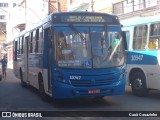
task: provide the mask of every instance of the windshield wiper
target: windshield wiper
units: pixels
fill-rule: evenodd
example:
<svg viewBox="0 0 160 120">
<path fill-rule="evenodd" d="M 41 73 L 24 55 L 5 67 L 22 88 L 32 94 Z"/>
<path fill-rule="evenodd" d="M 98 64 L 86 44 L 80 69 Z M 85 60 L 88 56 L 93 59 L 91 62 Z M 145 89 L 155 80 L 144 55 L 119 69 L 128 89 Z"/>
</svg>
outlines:
<svg viewBox="0 0 160 120">
<path fill-rule="evenodd" d="M 82 40 L 86 40 L 86 39 L 82 34 L 82 33 L 77 30 L 73 25 L 69 25 L 70 28 L 79 35 Z"/>
</svg>

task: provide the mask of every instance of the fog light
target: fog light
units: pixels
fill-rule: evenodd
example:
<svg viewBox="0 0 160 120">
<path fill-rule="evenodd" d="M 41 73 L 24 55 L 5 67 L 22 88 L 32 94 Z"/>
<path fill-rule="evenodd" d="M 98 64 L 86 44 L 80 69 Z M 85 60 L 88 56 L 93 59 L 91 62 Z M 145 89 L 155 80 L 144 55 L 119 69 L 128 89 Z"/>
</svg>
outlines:
<svg viewBox="0 0 160 120">
<path fill-rule="evenodd" d="M 119 77 L 119 80 L 122 80 L 124 76 L 122 73 Z"/>
</svg>

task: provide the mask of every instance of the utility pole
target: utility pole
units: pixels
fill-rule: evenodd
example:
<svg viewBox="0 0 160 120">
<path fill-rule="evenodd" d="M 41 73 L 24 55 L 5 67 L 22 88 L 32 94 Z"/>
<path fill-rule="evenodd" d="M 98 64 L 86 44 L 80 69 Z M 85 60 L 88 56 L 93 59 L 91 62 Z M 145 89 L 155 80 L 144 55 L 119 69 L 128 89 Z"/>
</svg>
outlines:
<svg viewBox="0 0 160 120">
<path fill-rule="evenodd" d="M 95 1 L 91 0 L 91 11 L 94 12 L 94 2 Z"/>
<path fill-rule="evenodd" d="M 134 0 L 132 0 L 133 9 L 133 13 L 134 11 L 135 5 Z"/>
<path fill-rule="evenodd" d="M 25 3 L 25 23 L 27 21 L 26 18 L 26 9 L 27 5 L 26 4 L 26 0 L 24 1 Z"/>
<path fill-rule="evenodd" d="M 56 4 L 57 12 L 59 12 L 59 0 L 56 0 Z"/>
<path fill-rule="evenodd" d="M 50 0 L 48 0 L 48 16 L 50 13 Z"/>
</svg>

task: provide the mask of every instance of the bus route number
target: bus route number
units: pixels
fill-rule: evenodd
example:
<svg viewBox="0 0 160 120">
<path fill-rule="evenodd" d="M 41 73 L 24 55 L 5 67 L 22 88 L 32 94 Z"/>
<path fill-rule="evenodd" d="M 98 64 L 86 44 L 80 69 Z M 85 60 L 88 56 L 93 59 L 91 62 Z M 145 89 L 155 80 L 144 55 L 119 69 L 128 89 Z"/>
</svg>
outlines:
<svg viewBox="0 0 160 120">
<path fill-rule="evenodd" d="M 142 61 L 143 59 L 143 55 L 132 55 L 131 57 L 131 61 Z"/>
<path fill-rule="evenodd" d="M 75 79 L 80 80 L 81 78 L 81 76 L 70 76 L 70 79 Z"/>
</svg>

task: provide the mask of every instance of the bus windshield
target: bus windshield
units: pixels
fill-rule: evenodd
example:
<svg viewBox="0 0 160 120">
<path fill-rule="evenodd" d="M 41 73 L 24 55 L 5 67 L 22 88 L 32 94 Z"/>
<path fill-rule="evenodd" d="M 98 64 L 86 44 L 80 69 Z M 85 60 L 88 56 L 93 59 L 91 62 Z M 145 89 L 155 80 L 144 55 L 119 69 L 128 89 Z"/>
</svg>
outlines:
<svg viewBox="0 0 160 120">
<path fill-rule="evenodd" d="M 68 68 L 89 68 L 87 69 L 94 68 L 102 68 L 119 66 L 123 64 L 124 62 L 124 56 L 122 40 L 120 29 L 113 29 L 106 28 L 102 26 L 90 27 L 84 27 L 72 26 L 62 27 L 58 26 L 60 27 L 54 27 L 54 36 L 56 53 L 56 62 L 59 67 Z"/>
</svg>

